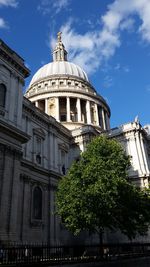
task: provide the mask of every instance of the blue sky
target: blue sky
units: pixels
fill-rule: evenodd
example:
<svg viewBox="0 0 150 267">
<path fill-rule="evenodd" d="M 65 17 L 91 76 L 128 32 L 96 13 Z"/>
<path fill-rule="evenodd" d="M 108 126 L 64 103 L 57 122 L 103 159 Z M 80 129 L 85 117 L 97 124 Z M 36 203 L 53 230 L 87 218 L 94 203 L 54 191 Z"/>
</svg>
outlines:
<svg viewBox="0 0 150 267">
<path fill-rule="evenodd" d="M 54 45 L 57 32 L 62 30 L 62 38 L 68 53 L 68 60 L 80 65 L 87 73 L 91 82 L 99 93 L 104 97 L 110 106 L 111 110 L 111 126 L 114 127 L 133 120 L 138 115 L 142 125 L 150 123 L 150 0 L 64 0 L 0 0 L 0 38 L 4 40 L 9 46 L 25 59 L 25 62 L 31 71 L 31 75 L 26 82 L 26 88 L 34 74 L 41 66 L 52 60 L 51 51 L 53 45 Z"/>
</svg>

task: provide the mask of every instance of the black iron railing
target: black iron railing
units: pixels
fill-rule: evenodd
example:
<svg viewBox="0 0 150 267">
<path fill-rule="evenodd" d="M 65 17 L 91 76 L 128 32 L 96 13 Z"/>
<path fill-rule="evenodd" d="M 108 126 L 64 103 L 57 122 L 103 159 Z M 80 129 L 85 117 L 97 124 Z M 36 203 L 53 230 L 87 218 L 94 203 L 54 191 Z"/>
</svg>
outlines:
<svg viewBox="0 0 150 267">
<path fill-rule="evenodd" d="M 150 256 L 150 243 L 125 243 L 121 244 L 104 244 L 102 248 L 98 245 L 91 245 L 61 246 L 50 246 L 46 244 L 39 245 L 37 244 L 23 245 L 25 244 L 14 244 L 4 245 L 0 247 L 0 264 L 6 265 L 19 264 L 43 263 L 47 264 L 48 263 L 52 264 L 74 262 L 80 262 L 105 261 L 103 260 L 109 261 L 127 258 L 132 258 L 146 256 Z"/>
</svg>

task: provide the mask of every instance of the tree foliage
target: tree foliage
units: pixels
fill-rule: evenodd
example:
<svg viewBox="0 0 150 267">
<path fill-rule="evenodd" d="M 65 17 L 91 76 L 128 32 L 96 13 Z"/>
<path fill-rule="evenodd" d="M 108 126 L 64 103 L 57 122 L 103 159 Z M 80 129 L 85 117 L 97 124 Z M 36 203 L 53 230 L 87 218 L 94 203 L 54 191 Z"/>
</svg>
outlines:
<svg viewBox="0 0 150 267">
<path fill-rule="evenodd" d="M 144 190 L 142 190 L 128 181 L 128 176 L 127 172 L 130 165 L 130 158 L 125 153 L 121 145 L 115 139 L 110 139 L 103 135 L 93 138 L 86 151 L 82 153 L 79 161 L 74 162 L 67 174 L 59 182 L 56 199 L 57 211 L 66 227 L 76 235 L 83 230 L 87 230 L 100 233 L 106 228 L 113 230 L 118 229 L 132 240 L 137 234 L 145 234 L 148 228 L 150 219 L 150 201 L 148 193 Z"/>
</svg>

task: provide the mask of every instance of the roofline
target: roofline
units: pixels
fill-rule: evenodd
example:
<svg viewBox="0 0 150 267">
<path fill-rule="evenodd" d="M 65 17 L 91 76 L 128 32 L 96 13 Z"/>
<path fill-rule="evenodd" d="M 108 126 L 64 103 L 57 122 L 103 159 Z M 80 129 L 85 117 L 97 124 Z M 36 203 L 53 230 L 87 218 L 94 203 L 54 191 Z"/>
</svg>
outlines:
<svg viewBox="0 0 150 267">
<path fill-rule="evenodd" d="M 1 39 L 0 40 L 0 51 L 1 57 L 5 60 L 7 59 L 10 63 L 11 64 L 15 67 L 15 69 L 19 70 L 22 75 L 23 73 L 24 78 L 28 77 L 30 74 L 30 70 L 25 66 L 25 62 L 23 58 L 20 56 L 13 50 Z"/>
</svg>

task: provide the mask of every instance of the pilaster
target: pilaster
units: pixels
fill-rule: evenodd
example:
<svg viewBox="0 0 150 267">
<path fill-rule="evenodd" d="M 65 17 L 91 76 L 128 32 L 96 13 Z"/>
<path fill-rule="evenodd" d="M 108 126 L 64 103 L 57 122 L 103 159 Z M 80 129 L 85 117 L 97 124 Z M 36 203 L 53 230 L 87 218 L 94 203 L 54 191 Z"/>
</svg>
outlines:
<svg viewBox="0 0 150 267">
<path fill-rule="evenodd" d="M 15 151 L 9 147 L 6 146 L 3 151 L 3 177 L 1 177 L 1 181 L 0 210 L 0 218 L 4 218 L 0 220 L 0 239 L 5 241 L 8 240 L 16 241 L 17 225 L 18 200 L 19 172 L 20 160 L 21 152 L 19 151 Z"/>
</svg>

